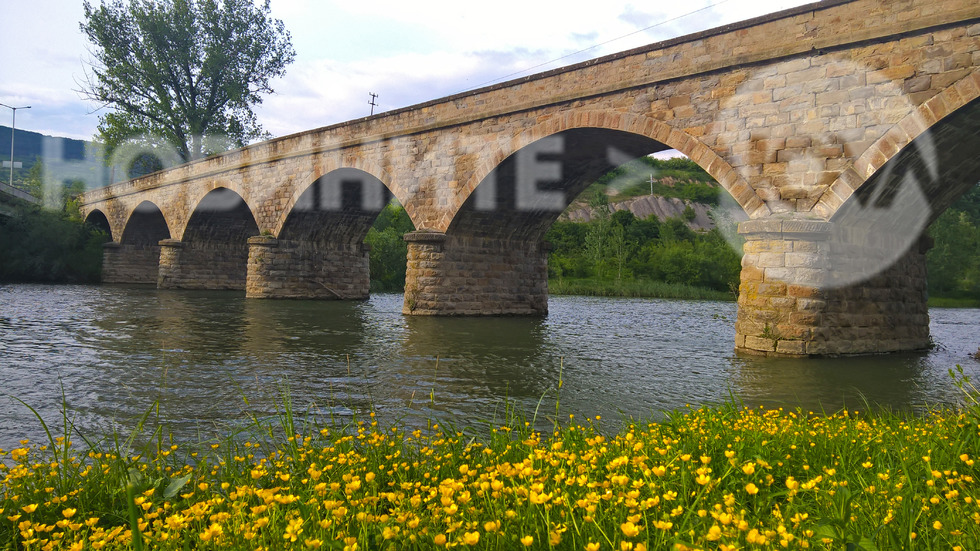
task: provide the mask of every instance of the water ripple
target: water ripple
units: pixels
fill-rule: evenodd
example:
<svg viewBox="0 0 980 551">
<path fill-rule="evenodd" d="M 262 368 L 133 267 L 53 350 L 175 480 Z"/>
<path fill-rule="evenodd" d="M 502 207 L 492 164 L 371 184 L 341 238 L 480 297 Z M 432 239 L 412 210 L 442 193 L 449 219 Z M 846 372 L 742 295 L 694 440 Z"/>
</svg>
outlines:
<svg viewBox="0 0 980 551">
<path fill-rule="evenodd" d="M 980 310 L 932 309 L 932 333 L 938 347 L 929 353 L 818 360 L 758 359 L 733 354 L 735 307 L 732 303 L 552 296 L 548 317 L 424 318 L 402 316 L 401 295 L 375 295 L 367 302 L 249 301 L 233 292 L 180 292 L 124 287 L 9 285 L 0 287 L 0 379 L 3 393 L 24 400 L 49 421 L 60 420 L 62 386 L 71 412 L 82 431 L 128 430 L 155 403 L 159 403 L 160 419 L 181 436 L 200 439 L 242 419 L 244 409 L 261 416 L 274 415 L 286 386 L 297 409 L 344 417 L 374 409 L 384 418 L 422 424 L 430 417 L 451 417 L 460 424 L 498 417 L 507 399 L 532 412 L 539 402 L 552 414 L 558 398 L 562 410 L 583 416 L 646 417 L 684 406 L 721 402 L 733 396 L 750 405 L 837 409 L 845 404 L 863 407 L 863 400 L 903 408 L 955 402 L 959 396 L 946 371 L 959 362 L 975 376 L 980 364 L 967 357 L 980 343 Z M 14 399 L 0 397 L 0 449 L 24 437 L 39 438 L 43 433 L 30 411 Z"/>
</svg>

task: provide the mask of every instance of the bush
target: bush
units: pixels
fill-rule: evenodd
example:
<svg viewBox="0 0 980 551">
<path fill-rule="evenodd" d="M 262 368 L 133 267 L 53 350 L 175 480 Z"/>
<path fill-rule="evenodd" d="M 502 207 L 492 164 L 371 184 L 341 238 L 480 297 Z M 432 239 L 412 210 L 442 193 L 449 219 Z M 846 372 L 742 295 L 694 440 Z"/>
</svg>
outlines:
<svg viewBox="0 0 980 551">
<path fill-rule="evenodd" d="M 45 210 L 35 206 L 17 206 L 12 217 L 0 218 L 0 257 L 3 261 L 0 265 L 0 281 L 12 282 L 83 283 L 96 283 L 101 279 L 102 245 L 109 237 L 102 231 L 87 225 L 64 211 L 60 212 Z"/>
</svg>

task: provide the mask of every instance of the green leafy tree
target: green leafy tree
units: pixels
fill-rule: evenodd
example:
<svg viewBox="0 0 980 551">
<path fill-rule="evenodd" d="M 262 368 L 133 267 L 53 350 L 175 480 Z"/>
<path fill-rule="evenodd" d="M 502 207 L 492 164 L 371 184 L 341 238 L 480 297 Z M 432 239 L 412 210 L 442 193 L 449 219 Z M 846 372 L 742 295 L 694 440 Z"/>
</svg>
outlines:
<svg viewBox="0 0 980 551">
<path fill-rule="evenodd" d="M 215 139 L 227 137 L 238 147 L 265 135 L 251 108 L 262 101 L 262 94 L 273 92 L 270 81 L 281 76 L 295 55 L 289 36 L 281 21 L 271 17 L 268 0 L 258 6 L 253 0 L 113 0 L 95 7 L 88 1 L 84 2 L 84 19 L 80 26 L 92 45 L 90 69 L 82 91 L 84 95 L 114 109 L 101 117 L 99 131 L 109 153 L 125 141 L 137 136 L 157 136 L 176 150 L 184 161 L 195 160 L 220 148 Z"/>
<path fill-rule="evenodd" d="M 32 165 L 22 183 L 24 188 L 33 196 L 39 200 L 44 201 L 44 187 L 42 162 L 39 156 L 33 165 Z"/>
<path fill-rule="evenodd" d="M 0 278 L 0 282 L 98 282 L 101 273 L 102 245 L 109 237 L 102 231 L 84 224 L 70 210 L 70 205 L 61 211 L 48 210 L 35 205 L 18 205 L 11 216 L 0 217 Z"/>
<path fill-rule="evenodd" d="M 414 230 L 414 226 L 404 208 L 394 202 L 384 208 L 368 232 L 365 242 L 371 246 L 370 263 L 371 290 L 376 291 L 400 291 L 404 289 L 407 267 L 407 245 L 403 239 L 403 235 Z"/>
</svg>

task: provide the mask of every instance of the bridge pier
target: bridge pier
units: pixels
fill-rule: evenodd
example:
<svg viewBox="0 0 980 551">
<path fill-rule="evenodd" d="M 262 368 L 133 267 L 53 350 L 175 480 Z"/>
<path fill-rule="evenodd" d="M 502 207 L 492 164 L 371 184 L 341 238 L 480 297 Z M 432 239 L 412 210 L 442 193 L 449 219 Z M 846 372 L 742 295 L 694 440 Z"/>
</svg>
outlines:
<svg viewBox="0 0 980 551">
<path fill-rule="evenodd" d="M 547 248 L 544 243 L 479 237 L 460 237 L 438 232 L 419 231 L 406 234 L 404 238 L 408 245 L 404 313 L 414 315 L 522 315 L 547 313 Z"/>
<path fill-rule="evenodd" d="M 144 284 L 157 284 L 161 246 L 151 244 L 125 244 L 117 242 L 107 242 L 103 246 L 102 283 Z"/>
<path fill-rule="evenodd" d="M 365 244 L 329 243 L 295 240 L 281 240 L 271 236 L 255 236 L 248 239 L 249 250 L 247 274 L 245 289 L 247 298 L 334 299 L 368 299 L 370 283 L 369 258 L 370 245 Z"/>
<path fill-rule="evenodd" d="M 160 248 L 159 267 L 157 287 L 161 289 L 176 289 L 241 290 L 245 288 L 247 251 L 244 247 L 219 243 L 213 244 L 189 242 L 172 239 L 166 239 L 159 242 Z"/>
<path fill-rule="evenodd" d="M 809 220 L 761 220 L 741 223 L 738 230 L 745 238 L 736 327 L 736 350 L 748 353 L 781 356 L 809 356 L 892 352 L 926 349 L 929 345 L 929 322 L 927 304 L 925 253 L 929 247 L 927 238 L 921 238 L 907 251 L 883 270 L 857 283 L 842 278 L 859 264 L 873 265 L 885 247 L 841 243 L 834 223 Z"/>
</svg>

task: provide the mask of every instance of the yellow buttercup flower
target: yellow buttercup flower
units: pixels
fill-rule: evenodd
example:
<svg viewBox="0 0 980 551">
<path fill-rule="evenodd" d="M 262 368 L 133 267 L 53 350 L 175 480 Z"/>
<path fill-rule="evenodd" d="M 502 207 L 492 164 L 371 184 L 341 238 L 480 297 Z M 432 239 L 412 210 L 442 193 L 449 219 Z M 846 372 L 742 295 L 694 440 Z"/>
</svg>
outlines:
<svg viewBox="0 0 980 551">
<path fill-rule="evenodd" d="M 634 537 L 638 535 L 640 530 L 633 522 L 629 522 L 629 521 L 620 525 L 621 530 L 626 537 Z"/>
</svg>

